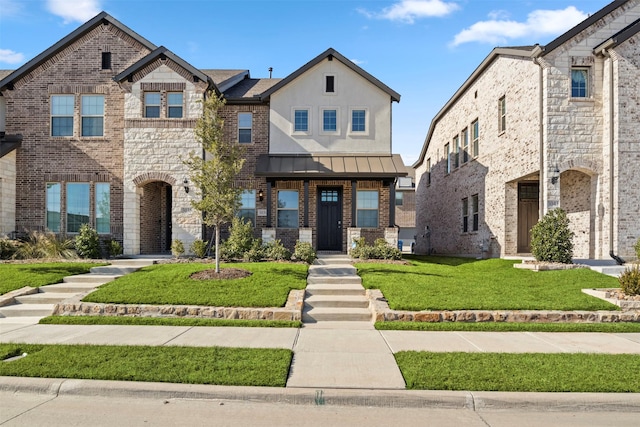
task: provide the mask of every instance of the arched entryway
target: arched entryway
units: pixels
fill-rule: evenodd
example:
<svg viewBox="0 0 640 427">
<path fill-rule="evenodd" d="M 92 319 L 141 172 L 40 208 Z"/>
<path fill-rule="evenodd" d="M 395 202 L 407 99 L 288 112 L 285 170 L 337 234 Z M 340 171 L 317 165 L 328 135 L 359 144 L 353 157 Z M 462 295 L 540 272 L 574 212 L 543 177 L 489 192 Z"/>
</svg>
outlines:
<svg viewBox="0 0 640 427">
<path fill-rule="evenodd" d="M 140 199 L 140 254 L 158 254 L 170 252 L 172 229 L 172 186 L 167 183 L 159 181 L 146 183 L 142 188 L 142 195 Z"/>
</svg>

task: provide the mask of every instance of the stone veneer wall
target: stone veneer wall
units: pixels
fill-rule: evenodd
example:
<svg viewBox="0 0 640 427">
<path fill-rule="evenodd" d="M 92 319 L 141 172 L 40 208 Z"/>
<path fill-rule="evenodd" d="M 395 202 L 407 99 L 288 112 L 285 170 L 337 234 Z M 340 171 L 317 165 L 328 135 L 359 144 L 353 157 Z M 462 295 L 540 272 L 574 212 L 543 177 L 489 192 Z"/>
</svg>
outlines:
<svg viewBox="0 0 640 427">
<path fill-rule="evenodd" d="M 15 230 L 15 214 L 16 182 L 16 152 L 14 151 L 0 158 L 0 237 L 7 235 Z"/>
<path fill-rule="evenodd" d="M 498 256 L 517 252 L 517 235 L 512 231 L 517 229 L 517 180 L 537 179 L 539 164 L 539 133 L 536 125 L 538 112 L 538 67 L 529 59 L 500 55 L 485 71 L 435 125 L 423 163 L 416 170 L 416 253 L 425 253 L 429 250 L 439 253 Z M 453 146 L 453 138 L 461 134 L 464 129 L 469 130 L 469 161 L 446 173 L 445 143 Z M 477 193 L 479 202 L 479 231 L 471 231 L 472 215 L 469 211 L 469 232 L 462 232 L 462 199 L 467 198 L 471 206 L 471 197 Z M 506 99 L 507 117 L 506 132 L 499 132 L 498 101 L 503 95 Z M 477 118 L 479 125 L 479 157 L 472 158 L 471 125 Z M 431 163 L 431 184 L 427 178 L 427 158 Z"/>
</svg>

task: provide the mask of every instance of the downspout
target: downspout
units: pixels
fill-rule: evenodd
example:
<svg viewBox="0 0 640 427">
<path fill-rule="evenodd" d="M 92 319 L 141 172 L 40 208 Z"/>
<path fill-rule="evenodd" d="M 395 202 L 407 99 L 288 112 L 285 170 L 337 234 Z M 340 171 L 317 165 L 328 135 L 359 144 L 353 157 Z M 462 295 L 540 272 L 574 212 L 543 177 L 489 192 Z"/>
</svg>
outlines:
<svg viewBox="0 0 640 427">
<path fill-rule="evenodd" d="M 613 225 L 614 221 L 614 155 L 615 152 L 614 147 L 614 104 L 614 91 L 615 87 L 614 82 L 614 74 L 613 59 L 608 49 L 604 49 L 603 53 L 609 60 L 609 77 L 610 81 L 609 94 L 609 236 L 610 250 L 609 254 L 611 258 L 615 260 L 618 265 L 624 265 L 625 261 L 614 253 L 614 229 Z"/>
</svg>

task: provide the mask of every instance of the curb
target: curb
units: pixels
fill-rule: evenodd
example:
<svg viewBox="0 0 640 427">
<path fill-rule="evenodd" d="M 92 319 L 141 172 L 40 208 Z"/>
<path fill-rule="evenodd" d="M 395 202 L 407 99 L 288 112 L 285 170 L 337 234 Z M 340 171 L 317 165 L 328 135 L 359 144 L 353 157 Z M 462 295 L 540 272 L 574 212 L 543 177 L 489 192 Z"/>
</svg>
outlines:
<svg viewBox="0 0 640 427">
<path fill-rule="evenodd" d="M 556 411 L 606 412 L 640 412 L 640 393 L 524 393 L 500 392 L 385 390 L 359 389 L 321 389 L 223 386 L 209 385 L 92 380 L 34 378 L 0 376 L 0 391 L 19 393 L 29 393 L 59 396 L 89 396 L 164 399 L 233 400 L 301 405 L 412 408 L 467 409 L 474 411 L 510 409 Z"/>
</svg>

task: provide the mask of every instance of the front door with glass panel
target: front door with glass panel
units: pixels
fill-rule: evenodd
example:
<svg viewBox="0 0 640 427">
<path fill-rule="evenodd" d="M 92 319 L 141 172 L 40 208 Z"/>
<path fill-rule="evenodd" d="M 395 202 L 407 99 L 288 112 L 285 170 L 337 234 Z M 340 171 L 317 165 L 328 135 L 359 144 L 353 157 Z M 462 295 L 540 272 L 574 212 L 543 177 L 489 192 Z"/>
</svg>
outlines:
<svg viewBox="0 0 640 427">
<path fill-rule="evenodd" d="M 317 224 L 318 222 L 317 234 L 318 250 L 338 251 L 342 251 L 342 188 L 323 188 L 318 190 L 318 205 Z"/>
</svg>

